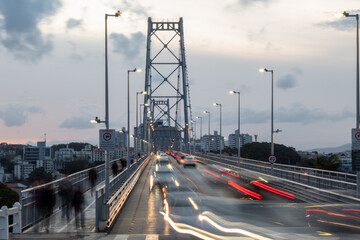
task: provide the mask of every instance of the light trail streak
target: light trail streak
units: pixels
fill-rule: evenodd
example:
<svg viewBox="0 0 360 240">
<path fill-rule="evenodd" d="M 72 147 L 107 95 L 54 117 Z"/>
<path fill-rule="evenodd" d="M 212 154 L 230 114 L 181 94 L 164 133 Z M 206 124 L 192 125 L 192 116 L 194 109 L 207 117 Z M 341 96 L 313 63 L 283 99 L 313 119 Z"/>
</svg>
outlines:
<svg viewBox="0 0 360 240">
<path fill-rule="evenodd" d="M 274 193 L 291 199 L 295 199 L 295 195 L 294 194 L 283 191 L 269 186 L 264 184 L 257 181 L 253 181 L 252 184 L 253 184 L 264 189 Z"/>
<path fill-rule="evenodd" d="M 228 184 L 233 187 L 244 193 L 253 197 L 257 199 L 261 199 L 262 197 L 261 195 L 257 193 L 243 187 L 231 181 L 228 181 Z"/>
<path fill-rule="evenodd" d="M 323 220 L 316 220 L 319 222 L 323 223 L 327 223 L 336 225 L 343 226 L 347 227 L 360 229 L 360 227 L 358 226 L 351 225 L 342 223 L 334 222 L 327 221 Z"/>
<path fill-rule="evenodd" d="M 201 221 L 205 220 L 206 221 L 214 227 L 219 230 L 223 232 L 230 233 L 236 233 L 244 235 L 255 239 L 262 240 L 271 240 L 271 239 L 245 230 L 236 228 L 226 228 L 219 225 L 213 221 L 213 220 L 206 216 L 200 215 L 199 216 L 199 220 Z"/>
<path fill-rule="evenodd" d="M 205 169 L 204 170 L 204 171 L 218 178 L 220 178 L 220 176 L 213 173 Z"/>
<path fill-rule="evenodd" d="M 197 209 L 198 211 L 198 207 L 191 197 L 188 197 L 189 202 L 190 201 L 196 211 Z"/>
<path fill-rule="evenodd" d="M 218 170 L 229 175 L 239 178 L 239 176 L 231 173 L 223 170 L 221 169 Z"/>
<path fill-rule="evenodd" d="M 327 214 L 336 216 L 345 217 L 351 218 L 360 219 L 360 217 L 349 215 L 342 214 L 328 211 L 324 210 L 314 209 L 306 209 L 307 212 L 318 212 L 327 213 Z"/>
</svg>

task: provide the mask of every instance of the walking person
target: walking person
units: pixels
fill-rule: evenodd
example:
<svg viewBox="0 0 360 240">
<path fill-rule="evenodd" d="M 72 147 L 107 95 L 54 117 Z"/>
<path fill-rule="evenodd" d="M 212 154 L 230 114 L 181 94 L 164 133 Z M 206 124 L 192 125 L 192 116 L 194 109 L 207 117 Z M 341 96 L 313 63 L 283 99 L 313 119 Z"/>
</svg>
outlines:
<svg viewBox="0 0 360 240">
<path fill-rule="evenodd" d="M 93 193 L 95 188 L 97 177 L 97 173 L 95 168 L 94 167 L 90 169 L 89 174 L 89 179 L 91 187 L 91 196 L 93 196 Z"/>
<path fill-rule="evenodd" d="M 118 166 L 116 161 L 114 161 L 112 165 L 113 177 L 115 177 L 118 173 Z"/>
<path fill-rule="evenodd" d="M 69 177 L 67 176 L 60 182 L 59 187 L 59 194 L 61 198 L 62 212 L 62 218 L 66 217 L 64 216 L 66 215 L 68 221 L 70 220 L 71 200 L 72 202 L 73 187 Z"/>
<path fill-rule="evenodd" d="M 85 226 L 84 219 L 84 214 L 83 210 L 84 202 L 84 198 L 82 190 L 80 186 L 77 186 L 74 192 L 73 198 L 72 200 L 72 204 L 74 208 L 75 212 L 75 220 L 76 228 L 79 229 L 81 223 L 81 227 L 83 230 Z"/>
</svg>

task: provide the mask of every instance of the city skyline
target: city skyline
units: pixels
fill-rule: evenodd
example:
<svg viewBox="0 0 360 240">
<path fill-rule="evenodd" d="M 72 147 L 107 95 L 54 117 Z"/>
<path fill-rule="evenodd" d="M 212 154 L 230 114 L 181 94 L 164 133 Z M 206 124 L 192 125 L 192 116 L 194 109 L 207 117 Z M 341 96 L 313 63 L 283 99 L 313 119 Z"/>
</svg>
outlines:
<svg viewBox="0 0 360 240">
<path fill-rule="evenodd" d="M 241 133 L 258 134 L 258 141 L 270 142 L 270 74 L 260 74 L 257 69 L 265 67 L 274 70 L 274 128 L 283 130 L 275 135 L 274 142 L 294 147 L 299 150 L 339 146 L 351 142 L 351 128 L 355 127 L 355 51 L 356 27 L 354 18 L 334 18 L 336 12 L 360 13 L 355 1 L 303 1 L 300 7 L 294 0 L 265 0 L 249 1 L 245 0 L 209 1 L 186 1 L 171 3 L 162 0 L 148 1 L 78 1 L 0 1 L 0 61 L 2 66 L 2 78 L 0 90 L 0 142 L 25 144 L 42 140 L 45 132 L 49 143 L 77 141 L 98 144 L 98 130 L 104 125 L 91 125 L 88 121 L 96 116 L 104 120 L 104 13 L 112 14 L 119 10 L 125 13 L 122 17 L 108 19 L 109 50 L 110 128 L 120 129 L 126 125 L 126 71 L 138 67 L 144 69 L 146 44 L 147 18 L 184 18 L 185 40 L 193 117 L 203 116 L 203 135 L 207 133 L 207 116 L 201 113 L 206 110 L 211 112 L 211 134 L 215 130 L 219 132 L 219 109 L 211 105 L 215 102 L 221 103 L 223 107 L 223 136 L 227 137 L 237 129 L 237 98 L 228 94 L 230 90 L 241 91 Z M 143 90 L 145 77 L 143 73 L 132 76 L 131 85 L 132 94 L 131 99 L 131 132 L 135 124 L 135 93 Z M 200 126 L 197 122 L 197 135 L 199 138 Z"/>
</svg>

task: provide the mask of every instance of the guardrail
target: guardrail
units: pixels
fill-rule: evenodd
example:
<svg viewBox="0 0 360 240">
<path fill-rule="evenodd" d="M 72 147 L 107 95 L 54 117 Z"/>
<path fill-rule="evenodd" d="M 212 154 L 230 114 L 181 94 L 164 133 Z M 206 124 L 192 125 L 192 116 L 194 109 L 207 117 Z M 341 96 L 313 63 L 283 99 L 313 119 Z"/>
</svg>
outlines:
<svg viewBox="0 0 360 240">
<path fill-rule="evenodd" d="M 111 180 L 110 187 L 110 200 L 105 199 L 105 188 L 103 187 L 96 191 L 96 231 L 107 231 L 112 225 L 115 221 L 122 207 L 125 203 L 131 191 L 135 185 L 140 175 L 150 159 L 150 156 L 146 156 L 139 159 L 138 161 L 131 165 L 129 171 L 123 172 Z"/>
<path fill-rule="evenodd" d="M 7 208 L 6 206 L 2 206 L 2 207 L 0 211 L 0 240 L 9 239 L 9 230 L 12 226 L 12 233 L 16 234 L 21 233 L 21 206 L 19 202 L 16 202 L 13 206 L 12 208 Z M 13 223 L 9 225 L 9 216 L 13 216 Z"/>
<path fill-rule="evenodd" d="M 36 191 L 44 187 L 50 186 L 54 191 L 56 198 L 56 203 L 54 207 L 55 211 L 61 209 L 61 201 L 60 197 L 58 193 L 59 192 L 58 188 L 61 183 L 65 178 L 61 178 L 46 184 L 44 184 L 21 191 L 20 194 L 19 201 L 22 207 L 22 230 L 34 225 L 43 220 L 39 210 L 36 206 L 34 197 Z M 84 193 L 91 188 L 89 180 L 89 172 L 91 168 L 89 168 L 82 171 L 69 175 L 68 176 L 69 179 L 74 186 L 80 186 Z M 95 167 L 97 174 L 97 184 L 105 180 L 105 164 L 102 164 Z M 110 166 L 115 161 L 119 161 L 119 158 L 114 160 L 110 161 Z M 122 172 L 123 174 L 126 170 Z"/>
<path fill-rule="evenodd" d="M 352 198 L 356 196 L 356 185 L 353 181 L 353 177 L 355 177 L 355 182 L 356 182 L 356 175 L 352 176 L 351 174 L 339 173 L 335 175 L 338 172 L 320 170 L 309 168 L 300 167 L 292 166 L 284 166 L 284 164 L 274 164 L 272 175 L 271 172 L 271 167 L 270 163 L 254 160 L 241 158 L 240 164 L 237 159 L 232 157 L 199 154 L 194 154 L 194 155 L 206 160 L 207 159 L 211 160 L 214 163 L 222 163 L 227 165 L 227 167 L 235 169 L 245 169 L 258 172 L 293 181 L 302 184 L 322 189 L 341 191 L 348 196 Z M 341 176 L 337 179 L 335 179 L 336 176 Z M 333 178 L 330 179 L 331 173 Z"/>
</svg>

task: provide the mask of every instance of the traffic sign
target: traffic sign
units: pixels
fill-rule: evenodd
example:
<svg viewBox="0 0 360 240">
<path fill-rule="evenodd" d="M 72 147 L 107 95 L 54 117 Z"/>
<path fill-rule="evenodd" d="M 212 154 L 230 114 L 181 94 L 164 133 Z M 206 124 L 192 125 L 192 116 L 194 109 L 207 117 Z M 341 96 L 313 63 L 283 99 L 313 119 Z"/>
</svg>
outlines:
<svg viewBox="0 0 360 240">
<path fill-rule="evenodd" d="M 100 129 L 99 132 L 99 141 L 100 149 L 103 150 L 111 150 L 109 151 L 115 150 L 115 130 L 113 129 L 105 130 L 107 129 Z"/>
<path fill-rule="evenodd" d="M 271 163 L 275 163 L 277 159 L 275 155 L 270 155 L 268 159 L 269 162 Z"/>
<path fill-rule="evenodd" d="M 360 129 L 358 128 L 353 128 L 352 131 L 352 150 L 360 150 Z"/>
</svg>

